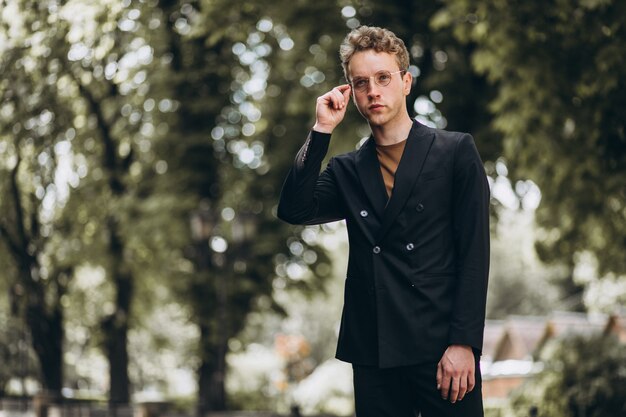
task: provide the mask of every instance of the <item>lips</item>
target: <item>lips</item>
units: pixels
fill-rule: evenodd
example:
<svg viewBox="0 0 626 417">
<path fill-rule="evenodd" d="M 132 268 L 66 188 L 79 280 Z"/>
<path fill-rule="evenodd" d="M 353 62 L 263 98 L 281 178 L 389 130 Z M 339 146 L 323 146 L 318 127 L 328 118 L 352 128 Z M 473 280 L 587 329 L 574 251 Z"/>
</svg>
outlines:
<svg viewBox="0 0 626 417">
<path fill-rule="evenodd" d="M 384 107 L 382 104 L 374 104 L 370 106 L 369 107 L 370 110 L 375 110 L 380 109 Z"/>
</svg>

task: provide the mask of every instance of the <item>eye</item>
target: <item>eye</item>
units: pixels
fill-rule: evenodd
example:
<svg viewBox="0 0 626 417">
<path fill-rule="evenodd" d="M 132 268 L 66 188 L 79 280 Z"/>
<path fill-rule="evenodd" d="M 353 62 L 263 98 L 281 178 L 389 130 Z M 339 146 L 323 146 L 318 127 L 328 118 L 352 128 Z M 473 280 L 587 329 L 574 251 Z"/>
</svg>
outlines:
<svg viewBox="0 0 626 417">
<path fill-rule="evenodd" d="M 385 73 L 380 73 L 376 75 L 376 79 L 380 82 L 386 82 L 390 81 L 391 75 L 390 73 L 384 72 Z"/>
<path fill-rule="evenodd" d="M 368 84 L 369 80 L 361 78 L 359 79 L 355 79 L 353 82 L 355 88 L 360 88 L 364 87 Z"/>
</svg>

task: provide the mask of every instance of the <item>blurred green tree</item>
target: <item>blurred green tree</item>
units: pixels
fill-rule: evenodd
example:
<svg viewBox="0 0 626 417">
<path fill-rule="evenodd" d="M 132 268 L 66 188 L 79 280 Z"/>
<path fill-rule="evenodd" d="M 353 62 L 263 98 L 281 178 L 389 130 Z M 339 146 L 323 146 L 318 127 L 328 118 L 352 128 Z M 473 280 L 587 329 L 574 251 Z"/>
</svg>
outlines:
<svg viewBox="0 0 626 417">
<path fill-rule="evenodd" d="M 157 185 L 158 193 L 173 193 L 184 203 L 171 207 L 170 215 L 179 225 L 179 239 L 169 244 L 180 256 L 178 266 L 185 259 L 191 262 L 191 268 L 168 268 L 176 280 L 170 287 L 181 302 L 189 305 L 190 319 L 198 328 L 199 339 L 195 350 L 198 392 L 196 410 L 198 415 L 204 415 L 209 411 L 226 409 L 226 400 L 224 387 L 225 359 L 229 339 L 236 334 L 241 309 L 248 306 L 236 304 L 237 291 L 255 282 L 248 273 L 248 244 L 254 237 L 250 232 L 256 229 L 255 214 L 248 207 L 222 202 L 231 191 L 241 198 L 247 184 L 237 185 L 238 179 L 232 176 L 232 160 L 227 157 L 223 140 L 217 147 L 211 138 L 219 117 L 231 113 L 232 127 L 230 138 L 239 137 L 242 116 L 232 105 L 233 70 L 239 66 L 232 49 L 235 42 L 246 37 L 245 23 L 249 22 L 238 7 L 227 7 L 225 2 L 186 2 L 163 0 L 157 3 L 160 10 L 163 42 L 154 44 L 160 56 L 167 57 L 167 77 L 159 77 L 154 84 L 164 90 L 176 107 L 168 121 L 168 138 L 156 147 L 167 167 L 167 174 Z M 232 10 L 221 15 L 223 20 L 217 23 L 219 10 Z M 230 27 L 237 24 L 240 16 L 242 26 Z"/>
<path fill-rule="evenodd" d="M 318 269 L 314 275 L 309 269 L 328 261 L 316 242 L 302 237 L 302 228 L 294 229 L 277 221 L 275 215 L 279 187 L 301 141 L 295 140 L 278 146 L 274 139 L 285 134 L 284 124 L 310 120 L 310 107 L 290 106 L 292 85 L 300 80 L 291 63 L 298 62 L 296 71 L 304 73 L 305 63 L 314 61 L 308 40 L 322 36 L 321 29 L 291 31 L 297 12 L 281 2 L 234 2 L 213 2 L 190 4 L 182 9 L 178 2 L 161 2 L 171 26 L 169 48 L 172 55 L 172 77 L 168 80 L 180 109 L 175 115 L 178 119 L 170 125 L 170 143 L 166 143 L 169 179 L 183 188 L 179 194 L 190 196 L 193 203 L 180 212 L 182 219 L 192 220 L 192 236 L 188 235 L 186 255 L 194 264 L 194 270 L 179 275 L 183 278 L 176 285 L 177 293 L 190 304 L 200 335 L 198 361 L 198 414 L 227 407 L 224 383 L 228 342 L 241 331 L 251 310 L 267 308 L 281 312 L 282 308 L 273 298 L 274 286 L 290 287 L 309 293 L 321 289 L 329 268 Z M 333 2 L 327 1 L 304 7 L 309 13 L 300 14 L 308 23 L 323 16 L 336 15 L 341 24 L 337 7 Z M 180 32 L 181 18 L 190 25 L 189 32 Z M 316 27 L 309 23 L 297 27 Z M 307 131 L 300 126 L 303 138 Z"/>
<path fill-rule="evenodd" d="M 572 273 L 581 253 L 587 250 L 597 258 L 599 278 L 610 272 L 617 274 L 626 273 L 626 259 L 623 255 L 626 245 L 626 132 L 626 87 L 624 83 L 626 67 L 626 5 L 619 1 L 582 1 L 572 0 L 551 2 L 463 1 L 444 1 L 444 6 L 432 19 L 433 27 L 451 32 L 463 43 L 475 46 L 470 58 L 474 70 L 487 78 L 497 92 L 488 105 L 493 117 L 491 124 L 503 137 L 503 153 L 514 179 L 532 179 L 541 189 L 542 201 L 536 215 L 540 231 L 536 247 L 542 261 L 558 261 L 570 268 L 562 284 L 574 294 L 580 294 L 582 287 L 572 281 Z"/>
<path fill-rule="evenodd" d="M 37 358 L 28 337 L 28 332 L 23 321 L 19 315 L 19 306 L 15 303 L 19 300 L 13 299 L 9 308 L 5 308 L 4 303 L 9 300 L 3 299 L 0 311 L 0 356 L 0 361 L 3 365 L 0 369 L 0 399 L 9 393 L 9 383 L 12 381 L 13 393 L 18 392 L 24 394 L 27 392 L 26 385 L 28 380 L 37 379 L 39 369 L 37 365 Z M 9 295 L 10 291 L 4 291 L 4 294 Z"/>
<path fill-rule="evenodd" d="M 102 266 L 113 289 L 112 301 L 100 317 L 100 329 L 91 329 L 97 335 L 109 364 L 109 402 L 112 407 L 130 403 L 131 385 L 129 374 L 128 336 L 133 318 L 133 300 L 142 278 L 149 277 L 158 265 L 151 265 L 155 257 L 153 252 L 158 246 L 158 233 L 145 233 L 158 225 L 160 219 L 147 216 L 149 207 L 146 201 L 153 192 L 156 158 L 150 141 L 158 141 L 160 135 L 155 126 L 155 101 L 147 73 L 160 65 L 149 42 L 150 22 L 141 19 L 148 6 L 140 2 L 134 5 L 118 2 L 91 4 L 68 2 L 56 11 L 55 2 L 49 2 L 50 19 L 58 21 L 56 27 L 65 29 L 65 43 L 59 59 L 66 87 L 72 94 L 71 112 L 75 115 L 70 125 L 75 137 L 72 141 L 72 152 L 82 164 L 77 170 L 84 173 L 77 190 L 71 193 L 66 212 L 67 220 L 79 222 L 75 237 L 83 246 L 81 257 L 74 260 L 78 265 L 88 263 Z"/>
<path fill-rule="evenodd" d="M 569 311 L 571 306 L 567 304 L 567 300 L 560 300 L 559 287 L 551 282 L 551 278 L 562 273 L 557 266 L 550 267 L 540 262 L 534 248 L 534 242 L 536 238 L 533 227 L 534 217 L 532 212 L 523 210 L 515 211 L 511 210 L 500 214 L 497 225 L 499 232 L 492 236 L 491 250 L 490 280 L 488 289 L 487 306 L 487 318 L 492 319 L 505 319 L 510 315 L 547 315 L 552 311 Z"/>
<path fill-rule="evenodd" d="M 541 188 L 539 250 L 543 259 L 563 261 L 572 272 L 579 253 L 588 250 L 598 257 L 601 272 L 624 273 L 624 175 L 625 165 L 624 114 L 624 5 L 614 1 L 509 4 L 503 1 L 389 2 L 319 0 L 313 3 L 276 1 L 176 0 L 109 1 L 105 2 L 12 0 L 2 3 L 0 70 L 6 75 L 0 82 L 0 239 L 9 256 L 0 257 L 17 311 L 28 323 L 46 387 L 56 392 L 62 387 L 63 312 L 69 280 L 78 265 L 102 266 L 110 286 L 112 302 L 101 306 L 99 329 L 90 329 L 110 360 L 111 403 L 126 403 L 130 397 L 128 334 L 157 305 L 152 292 L 167 288 L 187 311 L 199 334 L 197 349 L 189 361 L 198 364 L 198 414 L 228 407 L 224 390 L 225 356 L 252 310 L 283 310 L 273 291 L 289 287 L 308 293 L 320 290 L 331 269 L 316 239 L 317 229 L 287 226 L 275 219 L 276 200 L 284 177 L 313 120 L 315 98 L 344 81 L 336 52 L 348 29 L 362 23 L 389 27 L 408 42 L 416 83 L 409 102 L 421 122 L 475 134 L 484 159 L 494 161 L 504 153 L 514 178 L 532 178 Z M 331 154 L 353 149 L 370 130 L 352 106 L 332 143 Z M 572 285 L 571 272 L 563 284 Z"/>
<path fill-rule="evenodd" d="M 170 284 L 183 303 L 191 305 L 192 317 L 199 327 L 199 412 L 226 407 L 223 389 L 224 361 L 228 339 L 235 336 L 258 299 L 280 310 L 271 298 L 275 268 L 300 271 L 287 283 L 305 290 L 321 287 L 317 281 L 300 279 L 309 266 L 325 256 L 274 218 L 276 192 L 284 174 L 267 175 L 271 167 L 262 142 L 251 138 L 268 125 L 256 103 L 264 97 L 266 71 L 262 58 L 271 52 L 271 46 L 255 39 L 265 33 L 256 29 L 261 14 L 258 7 L 242 2 L 240 9 L 224 4 L 166 1 L 155 3 L 110 2 L 99 4 L 40 2 L 12 2 L 13 25 L 22 25 L 21 18 L 32 19 L 18 31 L 7 23 L 5 36 L 12 41 L 2 67 L 16 78 L 4 80 L 3 152 L 7 154 L 5 169 L 10 174 L 2 185 L 9 191 L 16 189 L 18 172 L 27 179 L 39 166 L 25 166 L 12 139 L 19 140 L 20 120 L 30 116 L 28 131 L 39 126 L 41 139 L 34 141 L 25 133 L 27 144 L 41 146 L 43 150 L 29 153 L 30 160 L 47 162 L 43 191 L 55 189 L 60 171 L 71 177 L 71 188 L 56 207 L 55 219 L 68 229 L 64 235 L 48 227 L 45 232 L 58 241 L 57 251 L 71 268 L 86 263 L 103 266 L 113 287 L 113 303 L 102 311 L 101 331 L 90 329 L 99 335 L 110 364 L 111 404 L 129 402 L 127 337 L 133 314 L 131 307 L 139 286 L 150 292 L 150 280 L 159 277 L 185 278 Z M 56 372 L 54 381 L 43 383 L 58 391 L 62 384 L 62 307 L 60 291 L 55 303 L 55 325 L 59 333 L 44 340 L 56 343 L 55 361 L 47 357 L 39 362 L 44 373 Z M 193 247 L 189 219 L 207 203 L 213 227 L 205 245 Z M 48 148 L 65 151 L 72 163 L 59 169 L 45 153 Z M 4 215 L 2 236 L 11 249 L 16 249 L 12 217 Z M 31 101 L 40 107 L 16 112 L 29 87 Z M 20 219 L 21 196 L 4 212 Z M 33 62 L 29 46 L 33 39 L 38 41 L 40 61 Z M 272 31 L 274 46 L 286 36 L 284 26 Z M 242 47 L 254 48 L 254 61 L 236 52 Z M 231 250 L 208 248 L 216 239 Z M 41 110 L 43 103 L 54 108 L 54 118 Z M 32 209 L 35 214 L 42 210 L 40 198 Z M 32 71 L 18 72 L 24 62 Z M 45 271 L 52 271 L 54 259 Z M 223 10 L 232 10 L 226 19 Z M 55 129 L 55 136 L 44 129 Z"/>
<path fill-rule="evenodd" d="M 527 416 L 530 408 L 535 407 L 541 417 L 598 417 L 623 415 L 626 411 L 626 349 L 615 337 L 604 335 L 590 336 L 570 336 L 564 338 L 545 350 L 545 368 L 539 375 L 530 381 L 517 393 L 512 401 L 512 405 L 518 416 Z"/>
<path fill-rule="evenodd" d="M 9 280 L 11 311 L 27 323 L 34 351 L 38 359 L 42 385 L 52 397 L 59 397 L 63 379 L 63 342 L 64 338 L 62 301 L 73 271 L 72 256 L 78 248 L 74 245 L 65 245 L 65 239 L 71 235 L 72 225 L 62 215 L 63 207 L 67 201 L 71 187 L 76 186 L 76 178 L 58 175 L 60 166 L 67 169 L 71 164 L 67 138 L 73 116 L 67 105 L 68 98 L 58 80 L 60 69 L 59 58 L 64 52 L 63 30 L 51 30 L 48 10 L 36 1 L 16 1 L 3 11 L 1 31 L 4 42 L 0 62 L 3 77 L 0 89 L 0 152 L 4 155 L 0 161 L 0 192 L 3 197 L 0 201 L 0 242 L 9 255 L 1 260 L 9 263 L 3 269 Z"/>
<path fill-rule="evenodd" d="M 344 9 L 349 27 L 363 24 L 385 27 L 395 32 L 405 43 L 409 51 L 412 65 L 411 69 L 415 82 L 411 94 L 408 98 L 410 112 L 422 122 L 430 122 L 436 127 L 459 131 L 470 132 L 475 138 L 482 157 L 484 161 L 494 161 L 502 154 L 501 141 L 501 134 L 492 128 L 490 124 L 491 115 L 488 110 L 488 104 L 495 94 L 495 88 L 488 83 L 485 75 L 474 70 L 471 65 L 471 58 L 476 48 L 474 43 L 458 41 L 451 30 L 440 30 L 433 22 L 442 7 L 441 1 L 417 2 L 409 0 L 396 0 L 384 3 L 365 0 L 349 2 L 351 9 Z"/>
</svg>

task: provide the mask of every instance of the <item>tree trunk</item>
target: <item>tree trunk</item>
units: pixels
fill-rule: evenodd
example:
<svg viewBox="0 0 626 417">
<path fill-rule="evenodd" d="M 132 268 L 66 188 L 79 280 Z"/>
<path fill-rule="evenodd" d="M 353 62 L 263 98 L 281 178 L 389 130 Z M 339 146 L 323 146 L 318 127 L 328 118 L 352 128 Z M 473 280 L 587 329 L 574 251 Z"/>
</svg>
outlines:
<svg viewBox="0 0 626 417">
<path fill-rule="evenodd" d="M 219 341 L 217 347 L 210 333 L 209 326 L 200 324 L 200 341 L 201 363 L 198 370 L 198 390 L 197 417 L 205 417 L 209 411 L 226 411 L 225 375 L 226 369 L 226 343 L 223 341 Z"/>
<path fill-rule="evenodd" d="M 43 280 L 38 257 L 45 245 L 45 239 L 40 240 L 37 210 L 28 213 L 22 204 L 23 195 L 18 180 L 18 174 L 21 164 L 21 156 L 18 152 L 17 162 L 10 173 L 10 191 L 7 196 L 12 202 L 15 217 L 7 222 L 4 217 L 0 218 L 0 239 L 6 244 L 18 270 L 17 280 L 11 287 L 11 307 L 12 313 L 21 317 L 30 331 L 33 349 L 38 358 L 41 380 L 45 396 L 51 399 L 60 399 L 63 380 L 63 346 L 64 334 L 61 298 L 64 294 L 71 269 L 51 271 L 47 280 Z M 6 224 L 11 222 L 11 228 Z"/>
<path fill-rule="evenodd" d="M 56 292 L 48 292 L 55 299 L 46 301 L 44 288 L 39 277 L 39 266 L 33 256 L 20 267 L 21 281 L 25 286 L 25 320 L 31 335 L 32 345 L 38 359 L 42 385 L 46 396 L 52 400 L 60 399 L 63 380 L 63 341 L 64 337 L 63 318 L 63 313 L 60 301 L 63 291 L 59 285 Z M 25 254 L 23 258 L 30 258 Z M 57 282 L 59 277 L 55 277 Z"/>
<path fill-rule="evenodd" d="M 110 238 L 109 253 L 112 259 L 111 272 L 116 291 L 115 311 L 103 320 L 102 325 L 105 336 L 105 344 L 107 357 L 109 364 L 110 383 L 109 398 L 109 405 L 113 407 L 128 404 L 130 400 L 130 382 L 128 374 L 128 364 L 129 360 L 127 347 L 130 311 L 134 288 L 132 276 L 124 265 L 123 254 L 123 244 L 117 233 L 117 225 L 114 220 L 109 220 L 109 226 Z"/>
<path fill-rule="evenodd" d="M 109 404 L 112 406 L 128 404 L 130 401 L 130 384 L 127 370 L 128 368 L 128 354 L 127 350 L 128 328 L 128 310 L 129 304 L 124 305 L 119 298 L 128 298 L 132 291 L 131 288 L 130 280 L 116 280 L 116 288 L 118 293 L 116 307 L 116 311 L 103 321 L 103 329 L 105 333 L 107 358 L 109 363 L 110 388 L 109 393 Z"/>
<path fill-rule="evenodd" d="M 47 395 L 53 398 L 60 398 L 63 380 L 63 340 L 64 336 L 63 323 L 63 314 L 60 305 L 60 301 L 55 303 L 52 311 L 47 311 L 42 294 L 40 289 L 30 288 L 36 292 L 29 296 L 28 305 L 26 311 L 26 318 L 31 335 L 34 350 L 39 360 L 41 372 L 43 388 L 47 391 Z"/>
</svg>

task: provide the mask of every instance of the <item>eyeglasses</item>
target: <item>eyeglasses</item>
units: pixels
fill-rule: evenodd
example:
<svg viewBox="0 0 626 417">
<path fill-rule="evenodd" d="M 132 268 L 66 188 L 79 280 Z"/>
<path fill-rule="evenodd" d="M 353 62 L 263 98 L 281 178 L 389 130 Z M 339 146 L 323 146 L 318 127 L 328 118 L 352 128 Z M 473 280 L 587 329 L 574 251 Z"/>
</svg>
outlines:
<svg viewBox="0 0 626 417">
<path fill-rule="evenodd" d="M 350 83 L 353 89 L 360 92 L 364 92 L 368 90 L 370 83 L 370 79 L 373 77 L 375 83 L 379 86 L 383 87 L 388 85 L 391 81 L 391 75 L 399 73 L 404 73 L 406 70 L 401 70 L 393 72 L 383 70 L 377 72 L 372 76 L 368 77 L 358 77 L 353 79 Z"/>
</svg>

